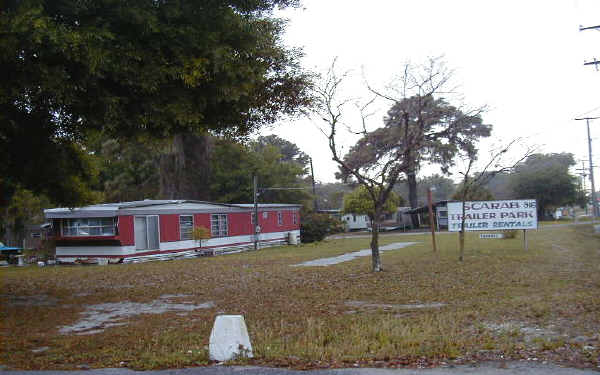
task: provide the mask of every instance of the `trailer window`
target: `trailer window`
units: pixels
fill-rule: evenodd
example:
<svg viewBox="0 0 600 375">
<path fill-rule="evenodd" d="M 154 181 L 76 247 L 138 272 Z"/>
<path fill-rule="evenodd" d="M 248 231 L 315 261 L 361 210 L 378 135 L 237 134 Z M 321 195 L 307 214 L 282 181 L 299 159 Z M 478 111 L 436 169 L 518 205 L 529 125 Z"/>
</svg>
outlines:
<svg viewBox="0 0 600 375">
<path fill-rule="evenodd" d="M 180 215 L 179 217 L 180 233 L 180 240 L 192 240 L 193 238 L 192 234 L 193 228 L 193 215 Z"/>
<path fill-rule="evenodd" d="M 79 218 L 77 219 L 64 219 L 62 224 L 62 236 L 115 236 L 115 222 L 114 218 Z"/>
<path fill-rule="evenodd" d="M 224 237 L 228 235 L 228 222 L 226 214 L 211 214 L 211 233 L 212 237 Z"/>
<path fill-rule="evenodd" d="M 278 226 L 282 226 L 283 224 L 283 216 L 282 212 L 277 212 L 277 216 Z"/>
</svg>

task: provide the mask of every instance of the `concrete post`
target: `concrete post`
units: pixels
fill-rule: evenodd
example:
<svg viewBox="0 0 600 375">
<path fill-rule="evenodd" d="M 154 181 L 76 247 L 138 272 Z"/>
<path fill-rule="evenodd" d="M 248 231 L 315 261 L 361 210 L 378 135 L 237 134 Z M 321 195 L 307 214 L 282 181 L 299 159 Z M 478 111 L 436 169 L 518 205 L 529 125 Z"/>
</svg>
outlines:
<svg viewBox="0 0 600 375">
<path fill-rule="evenodd" d="M 251 344 L 243 316 L 239 315 L 217 315 L 210 337 L 209 344 L 209 359 L 221 362 L 231 360 L 241 356 L 251 358 L 253 357 Z"/>
</svg>

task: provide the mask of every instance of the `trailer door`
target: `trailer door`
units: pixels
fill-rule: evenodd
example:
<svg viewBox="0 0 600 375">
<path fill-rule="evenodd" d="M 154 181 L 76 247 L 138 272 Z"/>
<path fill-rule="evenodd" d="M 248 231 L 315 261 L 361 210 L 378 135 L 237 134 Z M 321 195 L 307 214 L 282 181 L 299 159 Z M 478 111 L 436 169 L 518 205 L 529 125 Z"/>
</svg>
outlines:
<svg viewBox="0 0 600 375">
<path fill-rule="evenodd" d="M 144 250 L 148 249 L 147 226 L 146 217 L 135 217 L 135 242 L 136 250 Z"/>
</svg>

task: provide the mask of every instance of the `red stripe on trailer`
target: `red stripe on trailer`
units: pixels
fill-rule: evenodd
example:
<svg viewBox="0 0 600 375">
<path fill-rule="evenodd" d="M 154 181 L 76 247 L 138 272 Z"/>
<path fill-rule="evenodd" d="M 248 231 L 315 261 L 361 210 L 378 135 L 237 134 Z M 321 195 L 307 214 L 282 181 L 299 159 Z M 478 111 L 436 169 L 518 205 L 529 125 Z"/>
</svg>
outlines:
<svg viewBox="0 0 600 375">
<path fill-rule="evenodd" d="M 180 240 L 180 235 L 179 216 L 181 215 L 175 214 L 165 214 L 159 216 L 160 232 L 160 242 L 171 242 Z"/>
<path fill-rule="evenodd" d="M 202 226 L 209 230 L 209 234 L 211 229 L 210 220 L 210 214 L 194 214 L 194 225 L 195 227 Z"/>
<path fill-rule="evenodd" d="M 235 236 L 253 234 L 252 227 L 250 221 L 251 213 L 245 212 L 241 213 L 232 213 L 228 215 L 228 236 Z"/>
<path fill-rule="evenodd" d="M 135 244 L 134 239 L 134 216 L 118 216 L 118 229 L 119 233 L 118 237 L 120 241 L 122 246 L 129 246 Z"/>
</svg>

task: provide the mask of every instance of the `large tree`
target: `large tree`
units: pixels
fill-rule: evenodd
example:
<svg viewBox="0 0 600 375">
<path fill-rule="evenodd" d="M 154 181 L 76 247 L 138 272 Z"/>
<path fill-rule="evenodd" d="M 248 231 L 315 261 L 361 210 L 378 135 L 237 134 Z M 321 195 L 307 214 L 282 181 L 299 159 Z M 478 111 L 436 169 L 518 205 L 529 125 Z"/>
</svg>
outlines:
<svg viewBox="0 0 600 375">
<path fill-rule="evenodd" d="M 160 150 L 162 143 L 146 139 L 139 139 L 119 140 L 110 138 L 103 141 L 98 153 L 100 169 L 100 184 L 99 189 L 104 192 L 104 199 L 109 202 L 119 202 L 148 199 L 155 199 L 159 197 L 159 173 L 157 165 L 160 158 Z"/>
<path fill-rule="evenodd" d="M 387 85 L 391 88 L 384 91 L 369 86 L 370 92 L 393 103 L 384 121 L 389 129 L 397 128 L 399 124 L 405 122 L 409 128 L 407 132 L 426 133 L 445 123 L 452 123 L 447 132 L 440 132 L 433 138 L 426 138 L 416 149 L 407 151 L 405 157 L 409 162 L 406 177 L 408 188 L 408 198 L 411 208 L 416 208 L 418 204 L 417 175 L 423 162 L 440 164 L 442 173 L 448 174 L 448 170 L 454 163 L 454 159 L 460 152 L 467 153 L 474 148 L 475 144 L 481 137 L 490 137 L 492 126 L 482 123 L 481 115 L 485 108 L 467 110 L 450 104 L 444 96 L 448 97 L 453 95 L 454 88 L 448 86 L 452 79 L 452 71 L 447 69 L 441 57 L 431 58 L 420 74 L 410 76 L 405 73 L 398 78 L 399 84 Z M 392 142 L 400 135 L 388 130 L 388 134 L 382 135 Z M 412 97 L 407 96 L 407 92 L 416 91 L 418 93 Z M 413 215 L 413 225 L 418 225 L 417 216 Z M 430 77 L 432 71 L 434 75 L 432 84 Z"/>
<path fill-rule="evenodd" d="M 463 111 L 452 106 L 439 96 L 445 91 L 449 73 L 440 62 L 434 59 L 427 64 L 416 66 L 409 64 L 405 66 L 397 89 L 398 97 L 378 93 L 378 97 L 382 97 L 395 102 L 384 121 L 384 126 L 373 130 L 368 129 L 369 106 L 374 100 L 358 106 L 360 114 L 354 131 L 362 136 L 358 141 L 345 155 L 341 154 L 338 135 L 348 124 L 344 118 L 351 100 L 339 98 L 341 87 L 346 75 L 337 75 L 333 65 L 321 85 L 315 90 L 319 100 L 319 116 L 327 125 L 326 129 L 322 129 L 328 138 L 332 159 L 340 166 L 340 174 L 343 179 L 352 178 L 366 189 L 373 203 L 374 215 L 371 243 L 372 259 L 372 268 L 375 273 L 382 270 L 381 260 L 379 254 L 379 229 L 385 206 L 394 186 L 401 177 L 406 177 L 414 171 L 418 153 L 427 153 L 428 160 L 450 164 L 452 155 L 458 150 L 474 151 L 474 137 L 489 131 L 489 126 L 482 124 L 479 110 L 473 111 Z"/>
<path fill-rule="evenodd" d="M 495 198 L 492 192 L 482 185 L 475 185 L 470 187 L 466 191 L 464 182 L 461 182 L 458 186 L 455 193 L 451 196 L 452 200 L 467 201 L 485 201 L 494 200 Z"/>
<path fill-rule="evenodd" d="M 253 147 L 257 152 L 267 147 L 276 147 L 281 155 L 281 162 L 295 162 L 303 168 L 307 168 L 311 158 L 305 153 L 299 149 L 297 145 L 274 134 L 266 136 L 259 136 L 255 142 L 253 142 Z"/>
<path fill-rule="evenodd" d="M 456 189 L 454 181 L 449 178 L 439 174 L 435 174 L 428 176 L 424 176 L 417 179 L 417 200 L 418 206 L 423 206 L 427 204 L 427 191 L 431 188 L 435 189 L 433 192 L 433 199 L 436 201 L 452 199 L 451 198 Z M 394 187 L 394 191 L 401 197 L 409 197 L 409 190 L 408 183 L 404 182 L 399 183 Z"/>
<path fill-rule="evenodd" d="M 125 1 L 103 0 L 89 1 L 67 0 L 53 1 L 5 1 L 0 11 L 0 80 L 0 144 L 3 150 L 11 150 L 10 145 L 17 144 L 30 154 L 26 159 L 22 153 L 3 152 L 0 169 L 2 189 L 22 183 L 27 188 L 48 193 L 58 203 L 71 203 L 65 187 L 58 186 L 63 192 L 50 191 L 41 181 L 18 172 L 27 167 L 26 160 L 40 163 L 45 160 L 60 167 L 66 178 L 86 179 L 85 168 L 78 165 L 78 153 L 72 151 L 74 144 L 81 145 L 90 129 L 100 129 L 114 136 L 127 136 L 144 133 L 159 137 L 212 132 L 244 135 L 264 124 L 271 123 L 283 114 L 293 114 L 309 101 L 305 89 L 309 77 L 298 67 L 299 51 L 284 47 L 281 40 L 285 23 L 272 17 L 272 9 L 296 4 L 294 0 L 193 0 L 185 1 L 141 0 Z M 176 143 L 174 153 L 181 156 Z"/>
<path fill-rule="evenodd" d="M 405 158 L 409 161 L 406 177 L 408 188 L 408 198 L 411 208 L 415 208 L 419 206 L 418 198 L 417 175 L 422 162 L 440 164 L 443 172 L 447 174 L 449 167 L 454 164 L 454 159 L 458 152 L 472 149 L 479 138 L 489 136 L 491 132 L 491 125 L 483 124 L 480 111 L 466 112 L 448 103 L 445 99 L 431 95 L 423 97 L 418 95 L 416 96 L 395 101 L 384 120 L 385 126 L 377 136 L 382 138 L 385 142 L 394 143 L 407 135 L 397 132 L 403 122 L 408 122 L 408 133 L 416 133 L 412 136 L 421 137 L 423 133 L 423 141 L 418 146 L 411 150 L 407 150 Z M 441 128 L 446 128 L 446 131 L 434 131 Z M 425 136 L 429 133 L 435 134 L 435 136 Z M 413 224 L 418 223 L 413 220 Z"/>
<path fill-rule="evenodd" d="M 551 154 L 534 154 L 530 156 L 516 167 L 511 177 L 511 187 L 515 194 L 516 198 L 531 199 L 536 199 L 537 205 L 538 217 L 542 219 L 547 216 L 547 210 L 553 208 L 559 207 L 563 205 L 577 203 L 579 199 L 577 178 L 569 173 L 569 168 L 576 164 L 572 154 L 568 153 L 553 153 Z"/>
<path fill-rule="evenodd" d="M 31 224 L 42 224 L 44 219 L 43 210 L 47 208 L 51 207 L 51 203 L 45 196 L 41 195 L 36 196 L 30 191 L 25 189 L 19 188 L 12 196 L 6 208 L 0 210 L 0 235 L 8 246 L 21 246 L 24 238 L 26 225 Z"/>
<path fill-rule="evenodd" d="M 261 202 L 302 203 L 310 198 L 308 191 L 308 185 L 303 179 L 306 169 L 293 158 L 286 161 L 284 156 L 277 146 L 269 145 L 255 141 L 246 145 L 224 138 L 214 139 L 214 150 L 211 161 L 212 171 L 210 179 L 210 191 L 212 199 L 219 202 L 232 203 L 253 203 L 253 189 L 252 176 L 257 175 L 260 188 L 293 188 L 298 190 L 261 190 L 259 198 Z"/>
<path fill-rule="evenodd" d="M 352 186 L 345 184 L 339 183 L 317 183 L 315 188 L 318 209 L 325 210 L 339 209 L 343 208 L 344 195 L 352 191 Z"/>
</svg>

